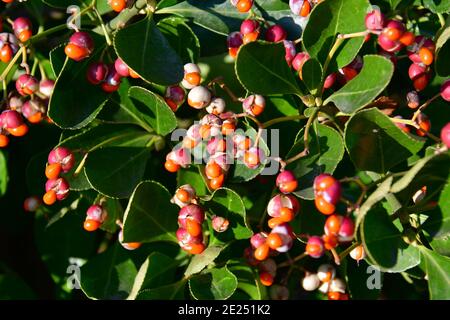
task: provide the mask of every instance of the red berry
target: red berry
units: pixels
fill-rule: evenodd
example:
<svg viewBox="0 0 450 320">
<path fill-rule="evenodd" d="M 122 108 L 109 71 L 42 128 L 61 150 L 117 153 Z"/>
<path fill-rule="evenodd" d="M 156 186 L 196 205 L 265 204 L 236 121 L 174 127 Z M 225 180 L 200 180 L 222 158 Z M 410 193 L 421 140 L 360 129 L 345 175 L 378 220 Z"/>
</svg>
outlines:
<svg viewBox="0 0 450 320">
<path fill-rule="evenodd" d="M 34 77 L 28 74 L 22 74 L 16 81 L 16 88 L 20 95 L 24 96 L 31 95 L 36 92 L 39 88 L 39 81 Z"/>
<path fill-rule="evenodd" d="M 117 72 L 114 67 L 115 66 L 109 66 L 108 69 L 109 71 L 104 81 L 101 85 L 102 90 L 108 93 L 110 93 L 114 92 L 118 90 L 121 83 L 121 77 Z"/>
<path fill-rule="evenodd" d="M 323 241 L 320 237 L 316 236 L 311 236 L 308 240 L 306 247 L 306 253 L 313 258 L 319 258 L 323 255 L 324 251 L 324 245 Z"/>
<path fill-rule="evenodd" d="M 243 35 L 249 34 L 259 30 L 259 24 L 256 20 L 248 19 L 243 21 L 240 27 L 240 33 Z"/>
<path fill-rule="evenodd" d="M 274 278 L 271 274 L 267 272 L 264 272 L 260 274 L 260 282 L 265 286 L 271 286 L 273 284 Z"/>
<path fill-rule="evenodd" d="M 447 79 L 442 85 L 440 89 L 440 93 L 442 98 L 447 101 L 450 101 L 450 79 Z"/>
<path fill-rule="evenodd" d="M 276 184 L 280 191 L 280 192 L 285 193 L 290 193 L 296 190 L 298 185 L 297 181 L 294 175 L 291 171 L 286 170 L 280 173 L 279 173 L 276 179 Z"/>
<path fill-rule="evenodd" d="M 284 28 L 279 25 L 274 25 L 270 27 L 269 27 L 266 32 L 265 35 L 266 40 L 270 42 L 279 42 L 285 40 L 287 36 L 287 33 Z"/>
<path fill-rule="evenodd" d="M 385 18 L 383 13 L 377 8 L 374 8 L 371 12 L 366 15 L 365 20 L 365 24 L 367 29 L 370 30 L 381 30 L 383 27 L 385 22 Z"/>
<path fill-rule="evenodd" d="M 446 148 L 450 148 L 450 122 L 449 122 L 441 129 L 441 133 L 440 135 L 442 142 L 448 147 Z"/>
<path fill-rule="evenodd" d="M 88 81 L 92 84 L 97 85 L 104 81 L 108 73 L 108 66 L 102 62 L 96 62 L 91 64 L 90 64 L 87 70 L 86 76 Z"/>
<path fill-rule="evenodd" d="M 51 164 L 57 163 L 60 164 L 63 172 L 66 173 L 70 171 L 73 168 L 75 160 L 73 153 L 68 149 L 64 147 L 57 147 L 50 152 L 48 156 L 48 163 Z"/>
</svg>

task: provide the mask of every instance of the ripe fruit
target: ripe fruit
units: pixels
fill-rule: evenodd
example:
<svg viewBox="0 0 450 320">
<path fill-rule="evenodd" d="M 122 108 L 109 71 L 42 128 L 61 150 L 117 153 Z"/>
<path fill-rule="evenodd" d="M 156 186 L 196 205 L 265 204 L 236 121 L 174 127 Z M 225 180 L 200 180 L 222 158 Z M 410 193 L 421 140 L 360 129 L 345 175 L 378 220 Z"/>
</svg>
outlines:
<svg viewBox="0 0 450 320">
<path fill-rule="evenodd" d="M 450 101 L 450 79 L 447 79 L 442 85 L 440 89 L 440 94 L 443 99 L 447 101 Z"/>
<path fill-rule="evenodd" d="M 277 234 L 280 236 L 282 243 L 275 249 L 279 252 L 285 252 L 289 251 L 293 244 L 293 235 L 292 228 L 286 223 L 282 223 L 280 224 L 279 224 L 273 228 L 271 234 Z M 267 237 L 267 242 L 269 242 L 270 233 L 268 239 Z M 273 245 L 277 244 L 276 240 Z"/>
<path fill-rule="evenodd" d="M 118 90 L 121 82 L 121 76 L 120 76 L 112 65 L 111 65 L 109 66 L 108 67 L 108 73 L 101 85 L 102 90 L 108 93 L 110 93 L 114 92 Z"/>
<path fill-rule="evenodd" d="M 320 237 L 316 236 L 313 236 L 308 239 L 305 250 L 307 254 L 313 258 L 319 258 L 323 255 L 324 251 L 324 246 L 323 241 Z"/>
<path fill-rule="evenodd" d="M 126 0 L 110 0 L 108 1 L 111 8 L 116 12 L 120 12 L 126 8 L 127 2 Z"/>
<path fill-rule="evenodd" d="M 0 148 L 2 148 L 6 147 L 9 143 L 9 139 L 6 135 L 2 134 L 0 134 Z"/>
<path fill-rule="evenodd" d="M 257 260 L 262 261 L 266 259 L 267 259 L 269 252 L 270 248 L 268 244 L 266 242 L 255 249 L 254 256 Z"/>
<path fill-rule="evenodd" d="M 267 235 L 265 232 L 258 232 L 260 233 L 256 233 L 250 238 L 250 242 L 253 248 L 255 248 L 255 249 L 266 243 Z"/>
<path fill-rule="evenodd" d="M 60 200 L 60 201 L 64 199 L 68 196 L 69 190 L 69 185 L 65 179 L 63 178 L 60 178 L 56 179 L 50 179 L 46 182 L 45 187 L 46 192 L 49 193 L 50 191 L 54 191 L 56 196 L 56 200 Z"/>
<path fill-rule="evenodd" d="M 248 12 L 251 8 L 253 5 L 253 0 L 239 0 L 236 5 L 237 10 L 242 13 Z"/>
<path fill-rule="evenodd" d="M 44 79 L 46 80 L 41 80 L 41 81 L 39 85 L 39 92 L 43 94 L 46 98 L 50 98 L 53 92 L 55 81 L 48 79 Z"/>
<path fill-rule="evenodd" d="M 373 8 L 371 12 L 366 15 L 365 20 L 365 24 L 367 29 L 370 30 L 382 30 L 385 22 L 385 18 L 383 13 L 377 8 Z"/>
<path fill-rule="evenodd" d="M 14 53 L 10 45 L 6 44 L 4 44 L 1 49 L 0 52 L 0 60 L 5 63 L 9 63 L 11 60 L 14 54 Z"/>
<path fill-rule="evenodd" d="M 251 95 L 245 99 L 242 103 L 244 112 L 245 112 L 253 116 L 257 116 L 261 114 L 264 110 L 266 103 L 264 97 L 260 95 Z"/>
<path fill-rule="evenodd" d="M 302 281 L 302 286 L 305 291 L 313 291 L 317 289 L 320 285 L 320 281 L 317 275 L 317 274 L 312 273 L 314 274 L 306 274 Z"/>
<path fill-rule="evenodd" d="M 181 85 L 187 89 L 192 89 L 200 84 L 201 80 L 201 73 L 200 69 L 196 64 L 192 63 L 188 63 L 184 65 L 184 76 Z"/>
<path fill-rule="evenodd" d="M 205 249 L 206 248 L 204 244 L 202 243 L 195 243 L 190 245 L 190 250 L 188 252 L 191 254 L 201 254 Z"/>
<path fill-rule="evenodd" d="M 280 211 L 280 217 L 278 218 L 284 222 L 289 222 L 293 220 L 295 216 L 294 211 L 291 209 L 286 207 L 282 207 Z"/>
<path fill-rule="evenodd" d="M 416 120 L 417 124 L 419 125 L 419 129 L 416 130 L 416 134 L 420 136 L 425 136 L 427 131 L 428 132 L 429 132 L 431 128 L 431 123 L 429 119 L 425 114 L 421 113 L 420 113 Z"/>
<path fill-rule="evenodd" d="M 31 21 L 27 18 L 24 17 L 20 17 L 13 21 L 13 28 L 15 36 L 22 42 L 24 42 L 28 40 L 31 36 L 32 34 L 32 30 L 31 32 L 32 25 Z"/>
<path fill-rule="evenodd" d="M 423 48 L 420 48 L 418 53 L 420 57 L 422 63 L 426 65 L 431 65 L 434 59 L 433 53 L 430 49 L 426 47 L 421 47 Z"/>
<path fill-rule="evenodd" d="M 383 33 L 381 33 L 378 37 L 378 43 L 381 47 L 384 50 L 388 52 L 394 52 L 398 51 L 402 48 L 402 44 L 401 42 L 397 42 L 389 39 L 387 35 Z"/>
<path fill-rule="evenodd" d="M 202 232 L 202 227 L 200 223 L 192 219 L 186 219 L 185 226 L 187 231 L 191 236 L 195 237 L 199 236 Z"/>
<path fill-rule="evenodd" d="M 365 252 L 363 245 L 360 245 L 356 247 L 350 252 L 350 257 L 359 262 L 360 260 L 364 259 L 366 255 Z"/>
<path fill-rule="evenodd" d="M 228 228 L 230 223 L 229 220 L 219 216 L 213 216 L 211 222 L 213 229 L 217 232 L 222 233 L 220 232 L 225 232 Z"/>
<path fill-rule="evenodd" d="M 297 181 L 294 175 L 291 171 L 287 170 L 284 171 L 279 173 L 276 179 L 276 184 L 280 191 L 280 192 L 285 193 L 290 193 L 296 190 L 298 185 Z"/>
<path fill-rule="evenodd" d="M 283 241 L 282 237 L 277 233 L 273 233 L 273 232 L 269 234 L 267 238 L 267 243 L 271 249 L 275 250 L 283 245 Z"/>
<path fill-rule="evenodd" d="M 64 173 L 68 172 L 73 168 L 75 160 L 73 153 L 68 149 L 64 147 L 57 147 L 51 151 L 48 156 L 47 160 L 49 164 L 52 164 L 57 163 L 61 165 L 61 168 Z"/>
<path fill-rule="evenodd" d="M 395 20 L 390 20 L 385 27 L 382 32 L 388 39 L 392 41 L 396 41 L 400 39 L 400 38 L 406 30 L 404 29 L 406 29 L 403 23 L 400 22 Z"/>
<path fill-rule="evenodd" d="M 56 192 L 54 190 L 50 190 L 46 192 L 43 197 L 43 202 L 47 205 L 51 205 L 55 203 L 57 199 L 56 194 Z"/>
<path fill-rule="evenodd" d="M 214 162 L 211 162 L 206 165 L 205 172 L 206 176 L 210 179 L 216 178 L 222 174 L 222 169 L 218 164 Z"/>
<path fill-rule="evenodd" d="M 296 15 L 298 15 L 302 17 L 306 17 L 309 15 L 312 6 L 309 0 L 290 0 L 289 3 L 291 11 Z"/>
<path fill-rule="evenodd" d="M 139 248 L 142 244 L 138 242 L 132 242 L 124 243 L 123 240 L 123 230 L 120 230 L 118 237 L 119 241 L 119 242 L 122 246 L 124 248 L 128 250 L 134 250 Z"/>
<path fill-rule="evenodd" d="M 320 281 L 323 282 L 328 282 L 335 278 L 336 270 L 332 265 L 328 264 L 321 264 L 317 270 L 317 275 Z"/>
<path fill-rule="evenodd" d="M 194 188 L 190 185 L 186 184 L 181 186 L 176 190 L 175 194 L 171 200 L 171 202 L 176 204 L 181 208 L 182 208 L 194 201 L 196 197 L 196 193 Z"/>
<path fill-rule="evenodd" d="M 89 82 L 94 85 L 97 85 L 104 81 L 108 73 L 108 66 L 102 62 L 95 62 L 91 64 L 90 64 L 88 68 L 86 73 L 86 77 Z"/>
<path fill-rule="evenodd" d="M 335 212 L 335 205 L 326 201 L 322 196 L 316 196 L 315 199 L 315 204 L 318 211 L 326 215 L 329 215 Z"/>
<path fill-rule="evenodd" d="M 338 236 L 338 240 L 341 242 L 347 242 L 353 239 L 354 233 L 354 224 L 351 218 L 345 216 L 335 215 L 331 215 L 326 219 L 324 230 L 326 235 L 333 235 Z"/>
<path fill-rule="evenodd" d="M 257 147 L 253 147 L 244 153 L 244 155 L 243 159 L 244 163 L 248 168 L 253 169 L 257 168 L 259 166 L 261 162 L 262 151 Z"/>
<path fill-rule="evenodd" d="M 27 125 L 25 124 L 23 124 L 19 126 L 14 128 L 8 128 L 7 130 L 10 134 L 14 136 L 19 137 L 23 136 L 27 134 L 29 129 Z"/>
<path fill-rule="evenodd" d="M 85 32 L 80 31 L 74 33 L 70 38 L 68 43 L 65 48 L 65 52 L 68 57 L 78 62 L 88 57 L 93 52 L 94 48 L 94 43 L 92 38 L 89 34 Z"/>
<path fill-rule="evenodd" d="M 430 39 L 423 36 L 416 36 L 412 44 L 409 46 L 407 51 L 408 57 L 413 63 L 423 63 L 423 62 L 420 55 L 420 51 L 422 48 L 426 48 L 430 52 L 433 54 L 435 52 L 436 46 L 434 42 Z"/>
<path fill-rule="evenodd" d="M 58 163 L 52 163 L 54 164 L 49 164 L 47 165 L 45 170 L 45 174 L 48 179 L 56 179 L 59 175 L 61 171 L 61 165 Z"/>
<path fill-rule="evenodd" d="M 165 100 L 166 102 L 172 110 L 173 111 L 175 112 L 178 108 L 184 101 L 186 95 L 184 90 L 181 86 L 175 85 L 167 87 L 165 94 Z"/>
<path fill-rule="evenodd" d="M 293 60 L 296 55 L 296 50 L 294 42 L 286 40 L 285 41 L 284 39 L 283 44 L 285 48 L 285 59 L 288 65 L 291 66 Z"/>
<path fill-rule="evenodd" d="M 216 190 L 223 186 L 224 181 L 225 177 L 223 173 L 222 175 L 219 176 L 210 180 L 209 182 L 209 186 L 212 190 Z"/>
<path fill-rule="evenodd" d="M 196 86 L 189 92 L 188 97 L 188 104 L 192 107 L 196 109 L 201 109 L 205 107 L 210 103 L 211 99 L 211 93 L 206 87 L 200 86 Z"/>
<path fill-rule="evenodd" d="M 283 209 L 291 209 L 294 216 L 299 212 L 300 205 L 297 199 L 292 195 L 280 195 L 280 194 L 273 197 L 269 202 L 267 206 L 267 211 L 270 216 L 276 218 L 281 218 Z M 286 212 L 282 215 L 288 215 Z"/>
<path fill-rule="evenodd" d="M 407 95 L 407 104 L 409 108 L 414 109 L 418 108 L 420 104 L 420 99 L 418 93 L 415 91 L 409 91 Z"/>
<path fill-rule="evenodd" d="M 98 229 L 100 226 L 101 225 L 99 221 L 94 220 L 90 219 L 86 219 L 83 225 L 84 229 L 89 232 L 92 232 Z"/>
<path fill-rule="evenodd" d="M 271 286 L 273 284 L 274 278 L 270 273 L 266 272 L 262 272 L 260 275 L 260 282 L 265 286 Z"/>
<path fill-rule="evenodd" d="M 272 218 L 268 220 L 268 224 L 269 228 L 271 228 L 272 229 L 281 224 L 285 222 L 280 218 Z"/>
<path fill-rule="evenodd" d="M 287 33 L 284 28 L 279 25 L 274 25 L 270 27 L 269 27 L 266 32 L 265 35 L 265 39 L 270 42 L 279 42 L 285 40 L 287 36 Z"/>
<path fill-rule="evenodd" d="M 107 217 L 107 213 L 105 209 L 100 205 L 96 204 L 92 205 L 91 205 L 86 212 L 86 219 L 97 221 L 101 224 L 105 221 Z"/>
<path fill-rule="evenodd" d="M 39 88 L 39 81 L 34 77 L 29 74 L 22 74 L 16 81 L 15 85 L 17 90 L 20 95 L 24 96 L 31 95 L 36 92 Z"/>
<path fill-rule="evenodd" d="M 338 246 L 339 243 L 338 238 L 337 236 L 333 234 L 328 234 L 330 235 L 324 235 L 323 234 L 322 239 L 324 243 L 324 246 L 326 250 L 330 250 Z"/>
<path fill-rule="evenodd" d="M 229 51 L 229 55 L 233 58 L 234 58 L 238 55 L 237 54 L 239 48 L 243 43 L 243 38 L 241 33 L 236 31 L 229 34 L 227 38 L 227 44 Z"/>
<path fill-rule="evenodd" d="M 440 135 L 442 142 L 448 147 L 446 148 L 450 148 L 450 122 L 449 122 L 441 129 L 441 133 Z"/>
<path fill-rule="evenodd" d="M 334 84 L 337 78 L 337 74 L 335 73 L 331 73 L 325 78 L 324 85 L 324 89 L 328 89 L 331 88 Z"/>
<path fill-rule="evenodd" d="M 399 42 L 400 42 L 405 46 L 409 46 L 413 43 L 415 39 L 415 35 L 411 32 L 406 32 L 400 37 Z"/>
</svg>

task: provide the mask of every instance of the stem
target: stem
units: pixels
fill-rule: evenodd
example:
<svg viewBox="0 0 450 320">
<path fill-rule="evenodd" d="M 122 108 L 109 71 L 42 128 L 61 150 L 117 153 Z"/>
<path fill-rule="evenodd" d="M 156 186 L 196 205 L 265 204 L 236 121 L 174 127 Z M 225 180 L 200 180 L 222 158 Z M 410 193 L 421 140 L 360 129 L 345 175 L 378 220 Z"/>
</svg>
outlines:
<svg viewBox="0 0 450 320">
<path fill-rule="evenodd" d="M 293 259 L 289 259 L 289 260 L 279 264 L 278 267 L 278 268 L 287 267 L 285 266 L 290 266 L 296 262 L 308 256 L 306 252 L 304 252 Z"/>
<path fill-rule="evenodd" d="M 28 64 L 27 63 L 27 54 L 26 49 L 25 47 L 23 51 L 22 49 L 22 61 L 20 65 L 21 67 L 25 68 L 27 74 L 30 74 L 30 69 Z"/>
<path fill-rule="evenodd" d="M 332 58 L 340 46 L 344 41 L 344 38 L 342 38 L 338 36 L 334 44 L 330 50 L 324 64 L 323 70 L 323 74 L 325 75 Z M 324 78 L 322 82 L 324 82 L 325 77 L 322 78 Z M 322 83 L 321 88 L 323 85 Z"/>
<path fill-rule="evenodd" d="M 335 264 L 338 265 L 340 265 L 341 260 L 338 253 L 337 252 L 335 248 L 331 248 L 330 250 L 333 256 Z"/>
<path fill-rule="evenodd" d="M 36 69 L 38 65 L 38 60 L 36 59 L 34 59 L 33 64 L 31 71 L 31 75 L 34 76 L 36 71 Z"/>
<path fill-rule="evenodd" d="M 23 52 L 25 49 L 25 47 L 21 47 L 13 58 L 5 69 L 0 76 L 0 80 L 2 81 L 5 80 L 8 74 L 11 70 L 14 65 L 22 54 L 22 50 Z"/>
<path fill-rule="evenodd" d="M 47 78 L 44 67 L 43 67 L 42 63 L 39 62 L 38 65 L 42 81 L 43 80 L 47 80 Z"/>
<path fill-rule="evenodd" d="M 100 14 L 95 6 L 94 7 L 93 9 L 97 16 L 100 22 L 104 35 L 106 42 L 108 46 L 112 46 L 112 42 L 108 32 L 107 32 L 105 24 Z"/>
<path fill-rule="evenodd" d="M 262 126 L 262 128 L 266 128 L 275 124 L 287 121 L 307 119 L 307 117 L 303 115 L 295 115 L 291 116 L 287 116 L 276 118 L 273 119 L 268 121 L 261 124 Z"/>
<path fill-rule="evenodd" d="M 354 243 L 346 249 L 339 254 L 339 259 L 341 260 L 347 256 L 351 251 L 360 245 L 360 243 L 356 242 Z"/>
<path fill-rule="evenodd" d="M 7 101 L 8 94 L 7 90 L 7 86 L 6 81 L 5 79 L 2 80 L 3 90 L 3 97 L 4 101 Z"/>
<path fill-rule="evenodd" d="M 287 165 L 309 154 L 309 131 L 311 126 L 313 122 L 316 118 L 319 112 L 319 108 L 315 108 L 314 112 L 313 113 L 308 119 L 305 129 L 303 140 L 304 140 L 304 150 L 295 156 L 285 160 L 286 165 Z"/>
<path fill-rule="evenodd" d="M 446 23 L 443 14 L 439 13 L 437 13 L 437 14 L 441 27 L 444 27 Z"/>
<path fill-rule="evenodd" d="M 89 153 L 86 153 L 83 157 L 75 171 L 73 175 L 75 178 L 79 173 L 80 175 L 80 173 L 84 166 Z"/>
<path fill-rule="evenodd" d="M 222 90 L 224 90 L 227 94 L 232 100 L 234 102 L 238 102 L 242 101 L 242 99 L 237 97 L 231 90 L 224 82 L 223 77 L 220 76 L 211 80 L 208 84 L 208 87 L 212 86 L 214 84 L 218 84 Z"/>
<path fill-rule="evenodd" d="M 432 103 L 430 102 L 434 102 L 433 101 L 441 96 L 440 93 L 439 93 L 434 96 L 421 105 L 415 112 L 411 120 L 411 121 L 415 122 L 415 121 L 421 112 L 422 111 Z"/>
<path fill-rule="evenodd" d="M 26 45 L 31 44 L 29 43 L 34 43 L 49 35 L 62 30 L 66 29 L 67 25 L 66 24 L 63 24 L 59 25 L 37 34 L 29 39 L 25 44 Z"/>
</svg>

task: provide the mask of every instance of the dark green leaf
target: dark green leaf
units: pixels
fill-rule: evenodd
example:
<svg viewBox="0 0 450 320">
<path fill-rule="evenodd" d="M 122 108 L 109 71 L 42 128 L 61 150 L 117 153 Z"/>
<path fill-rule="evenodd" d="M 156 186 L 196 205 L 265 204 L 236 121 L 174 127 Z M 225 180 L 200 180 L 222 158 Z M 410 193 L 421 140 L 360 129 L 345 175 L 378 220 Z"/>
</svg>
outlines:
<svg viewBox="0 0 450 320">
<path fill-rule="evenodd" d="M 450 54 L 450 19 L 447 19 L 446 24 L 437 35 L 436 44 L 436 50 L 435 65 L 436 73 L 441 76 L 445 77 L 450 75 L 450 62 L 448 58 Z M 450 1 L 446 1 L 450 5 Z"/>
<path fill-rule="evenodd" d="M 184 290 L 187 279 L 183 279 L 175 283 L 168 285 L 153 289 L 145 289 L 140 292 L 136 298 L 136 300 L 184 300 Z"/>
<path fill-rule="evenodd" d="M 380 173 L 384 173 L 397 164 L 403 161 L 420 150 L 424 144 L 424 140 L 420 138 L 407 134 L 399 128 L 384 114 L 379 110 L 375 108 L 371 108 L 357 113 L 347 122 L 345 132 L 345 141 L 347 150 L 354 164 L 361 170 L 367 170 Z"/>
<path fill-rule="evenodd" d="M 432 11 L 434 13 L 446 13 L 450 12 L 450 1 L 446 0 L 422 0 L 425 7 Z"/>
<path fill-rule="evenodd" d="M 233 294 L 237 287 L 238 283 L 236 276 L 225 267 L 221 268 L 209 269 L 201 274 L 193 276 L 189 281 L 189 285 L 190 291 L 194 298 L 198 300 L 224 300 L 229 298 Z"/>
<path fill-rule="evenodd" d="M 177 186 L 181 186 L 185 184 L 190 184 L 196 191 L 197 196 L 203 196 L 209 193 L 209 192 L 203 177 L 199 172 L 200 168 L 196 166 L 191 166 L 185 169 L 177 171 Z"/>
<path fill-rule="evenodd" d="M 166 188 L 157 182 L 149 181 L 142 181 L 136 188 L 131 196 L 124 215 L 124 224 L 123 233 L 125 242 L 142 242 L 165 241 L 171 241 L 179 243 L 175 235 L 177 228 L 177 218 L 178 210 L 176 206 L 169 201 L 171 197 Z"/>
<path fill-rule="evenodd" d="M 428 279 L 428 285 L 430 293 L 430 299 L 435 300 L 447 300 L 450 295 L 450 258 L 442 256 L 424 247 L 420 246 L 419 249 L 425 261 L 426 272 Z"/>
<path fill-rule="evenodd" d="M 316 58 L 323 66 L 325 62 L 338 34 L 347 34 L 365 31 L 366 29 L 364 20 L 368 9 L 370 5 L 367 0 L 327 0 L 320 3 L 314 8 L 310 15 L 309 20 L 303 34 L 303 45 L 312 58 Z M 360 49 L 364 41 L 364 37 L 358 37 L 345 40 L 339 48 L 330 63 L 328 70 L 323 70 L 329 73 L 343 67 L 352 61 Z"/>
<path fill-rule="evenodd" d="M 55 76 L 58 77 L 60 74 L 64 66 L 66 60 L 66 56 L 64 52 L 64 49 L 65 45 L 63 44 L 56 47 L 50 51 L 49 56 L 52 69 Z"/>
<path fill-rule="evenodd" d="M 200 254 L 194 256 L 191 260 L 185 272 L 185 277 L 189 277 L 195 274 L 200 272 L 217 258 L 223 248 L 218 246 L 213 246 L 206 248 L 204 252 Z"/>
<path fill-rule="evenodd" d="M 26 300 L 35 299 L 36 297 L 35 293 L 31 290 L 29 286 L 19 277 L 13 274 L 0 274 L 0 300 Z"/>
<path fill-rule="evenodd" d="M 296 83 L 293 73 L 285 61 L 285 50 L 282 43 L 272 43 L 257 41 L 246 44 L 241 47 L 237 56 L 235 69 L 237 77 L 243 86 L 250 92 L 264 95 L 277 94 L 302 94 Z"/>
<path fill-rule="evenodd" d="M 327 173 L 332 174 L 341 160 L 344 154 L 344 144 L 341 136 L 336 130 L 326 125 L 319 124 L 310 130 L 309 141 L 309 145 L 310 151 L 308 155 L 290 164 L 287 168 L 293 171 L 298 181 L 299 187 L 295 194 L 301 198 L 310 199 L 314 199 L 313 184 L 314 178 L 321 173 Z M 298 139 L 288 154 L 287 158 L 294 156 L 303 150 L 304 146 L 303 139 Z M 303 130 L 299 133 L 299 137 L 303 137 Z"/>
<path fill-rule="evenodd" d="M 364 58 L 364 63 L 361 72 L 354 78 L 325 100 L 324 105 L 333 102 L 340 111 L 347 114 L 351 114 L 372 102 L 384 89 L 389 83 L 393 74 L 394 68 L 391 61 L 383 57 L 375 55 L 366 55 Z"/>
<path fill-rule="evenodd" d="M 350 294 L 352 299 L 357 300 L 373 300 L 377 299 L 380 295 L 380 289 L 375 288 L 369 289 L 367 284 L 370 273 L 367 272 L 369 265 L 363 260 L 357 262 L 352 259 L 347 259 L 346 266 L 346 278 L 349 289 Z"/>
<path fill-rule="evenodd" d="M 267 293 L 264 286 L 261 285 L 260 281 L 257 280 L 257 275 L 254 269 L 249 266 L 244 263 L 246 262 L 241 262 L 240 264 L 234 265 L 228 265 L 230 271 L 237 277 L 238 281 L 237 289 L 242 291 L 246 293 L 252 300 L 261 300 L 265 298 Z"/>
<path fill-rule="evenodd" d="M 147 18 L 122 29 L 117 32 L 114 38 L 114 46 L 118 56 L 132 69 L 144 79 L 161 85 L 171 85 L 180 82 L 183 76 L 183 66 L 181 61 L 177 54 L 164 36 L 155 25 L 151 18 Z"/>
<path fill-rule="evenodd" d="M 303 81 L 311 94 L 316 94 L 322 79 L 322 67 L 317 59 L 313 58 L 307 60 L 303 65 L 301 70 Z"/>
</svg>

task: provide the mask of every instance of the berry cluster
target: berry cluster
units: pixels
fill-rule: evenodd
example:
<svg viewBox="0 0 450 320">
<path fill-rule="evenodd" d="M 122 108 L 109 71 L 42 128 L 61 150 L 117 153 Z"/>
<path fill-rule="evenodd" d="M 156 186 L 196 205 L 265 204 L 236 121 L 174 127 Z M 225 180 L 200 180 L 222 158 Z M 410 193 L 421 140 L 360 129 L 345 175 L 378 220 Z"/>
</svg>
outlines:
<svg viewBox="0 0 450 320">
<path fill-rule="evenodd" d="M 205 169 L 205 175 L 208 179 L 208 185 L 213 191 L 223 186 L 226 175 L 230 167 L 230 157 L 240 160 L 250 169 L 258 167 L 263 159 L 264 154 L 258 147 L 253 146 L 254 141 L 240 133 L 236 132 L 237 118 L 234 112 L 225 112 L 226 104 L 224 99 L 214 96 L 209 88 L 201 85 L 201 75 L 200 68 L 195 64 L 189 63 L 184 66 L 184 76 L 181 85 L 189 91 L 187 98 L 188 105 L 195 109 L 204 109 L 207 113 L 196 123 L 189 127 L 181 145 L 174 148 L 166 157 L 165 167 L 168 172 L 177 172 L 181 167 L 186 168 L 191 162 L 191 153 L 195 147 L 205 147 L 208 154 L 208 159 Z M 257 95 L 249 95 L 246 99 L 241 99 L 244 113 L 251 116 L 258 116 L 263 112 L 266 104 L 264 97 Z M 177 85 L 167 87 L 165 99 L 172 110 L 176 110 L 183 103 L 185 94 L 183 89 Z M 229 138 L 230 144 L 224 137 Z"/>
<path fill-rule="evenodd" d="M 43 197 L 43 202 L 48 205 L 51 205 L 58 201 L 64 200 L 68 195 L 70 186 L 68 182 L 62 177 L 60 177 L 60 174 L 69 172 L 74 166 L 75 160 L 73 153 L 68 149 L 64 147 L 58 147 L 49 152 L 45 173 L 47 180 L 45 187 L 46 192 Z"/>
<path fill-rule="evenodd" d="M 327 294 L 329 300 L 347 300 L 350 298 L 346 292 L 346 286 L 345 282 L 341 279 L 336 277 L 336 269 L 332 265 L 328 264 L 322 264 L 317 268 L 317 273 L 307 272 L 306 273 L 302 281 L 302 286 L 305 291 L 314 291 L 318 289 L 321 293 Z"/>
<path fill-rule="evenodd" d="M 32 35 L 32 23 L 28 18 L 24 17 L 19 17 L 10 23 L 11 25 L 13 33 L 9 33 L 5 32 L 0 34 L 0 60 L 5 63 L 9 63 L 17 52 L 22 44 L 30 39 Z M 2 31 L 3 27 L 0 19 L 0 32 Z"/>
<path fill-rule="evenodd" d="M 97 230 L 102 224 L 106 219 L 108 215 L 107 212 L 103 206 L 99 204 L 94 204 L 90 206 L 86 212 L 86 218 L 84 223 L 83 226 L 86 231 L 91 232 Z"/>
</svg>

